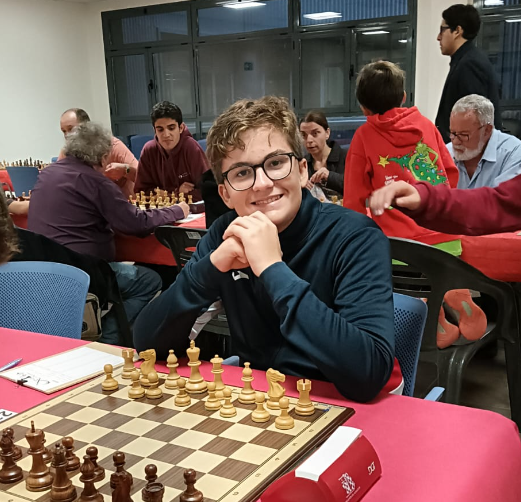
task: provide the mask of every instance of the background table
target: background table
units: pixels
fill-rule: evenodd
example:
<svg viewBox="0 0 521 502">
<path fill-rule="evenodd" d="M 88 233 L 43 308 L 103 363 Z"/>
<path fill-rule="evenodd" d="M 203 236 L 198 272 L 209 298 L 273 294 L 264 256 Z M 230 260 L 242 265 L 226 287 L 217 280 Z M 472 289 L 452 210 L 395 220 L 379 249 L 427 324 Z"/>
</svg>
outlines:
<svg viewBox="0 0 521 502">
<path fill-rule="evenodd" d="M 314 381 L 312 396 L 315 400 L 353 407 L 357 413 L 347 423 L 351 426 L 361 428 L 376 450 L 381 460 L 383 472 L 382 477 L 364 498 L 364 502 L 460 502 L 464 501 L 487 502 L 494 500 L 505 502 L 518 502 L 521 498 L 521 443 L 518 430 L 514 423 L 502 416 L 492 412 L 392 395 L 382 395 L 369 404 L 353 403 L 342 398 L 331 384 Z M 0 328 L 0 342 L 2 349 L 0 365 L 22 356 L 25 363 L 79 346 L 85 342 Z M 22 412 L 53 397 L 22 387 L 0 378 L 0 408 Z M 227 366 L 223 375 L 226 384 L 240 385 L 241 369 Z M 263 372 L 254 371 L 254 388 L 267 391 L 267 384 Z M 295 377 L 287 377 L 285 385 L 288 395 L 295 395 Z M 201 373 L 208 381 L 211 377 L 211 364 L 203 363 Z M 184 376 L 189 374 L 188 368 L 182 365 L 178 372 Z M 166 366 L 158 364 L 158 369 L 165 371 Z"/>
<path fill-rule="evenodd" d="M 171 251 L 160 243 L 153 234 L 147 236 L 143 238 L 129 235 L 115 234 L 116 261 L 128 261 L 161 265 L 177 266 Z M 206 224 L 205 215 L 189 223 L 184 223 L 177 225 L 188 228 L 206 229 Z M 27 228 L 27 215 L 11 215 L 13 221 L 19 228 Z"/>
<path fill-rule="evenodd" d="M 481 271 L 486 275 L 492 278 L 508 282 L 516 282 L 521 283 L 521 237 L 520 232 L 505 233 L 474 237 L 466 236 L 462 236 L 462 259 Z"/>
</svg>

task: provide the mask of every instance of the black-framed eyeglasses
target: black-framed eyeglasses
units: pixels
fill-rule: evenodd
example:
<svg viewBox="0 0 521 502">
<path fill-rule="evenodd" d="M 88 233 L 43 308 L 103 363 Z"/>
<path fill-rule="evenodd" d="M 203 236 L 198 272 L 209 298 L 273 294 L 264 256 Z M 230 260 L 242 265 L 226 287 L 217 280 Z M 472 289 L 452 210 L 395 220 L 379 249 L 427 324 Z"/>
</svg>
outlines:
<svg viewBox="0 0 521 502">
<path fill-rule="evenodd" d="M 450 26 L 442 26 L 444 25 L 440 26 L 439 35 L 441 35 L 448 29 L 450 29 Z"/>
<path fill-rule="evenodd" d="M 256 179 L 257 168 L 262 168 L 265 174 L 270 180 L 275 181 L 286 178 L 291 172 L 293 163 L 292 160 L 294 158 L 300 160 L 293 152 L 269 155 L 261 164 L 251 165 L 246 164 L 234 167 L 223 173 L 223 177 L 234 190 L 239 191 L 244 191 L 254 186 Z"/>
<path fill-rule="evenodd" d="M 449 136 L 451 140 L 451 141 L 457 138 L 458 139 L 463 143 L 469 141 L 471 135 L 488 125 L 489 124 L 485 124 L 480 127 L 474 131 L 470 133 L 455 133 L 451 131 L 450 130 Z"/>
</svg>

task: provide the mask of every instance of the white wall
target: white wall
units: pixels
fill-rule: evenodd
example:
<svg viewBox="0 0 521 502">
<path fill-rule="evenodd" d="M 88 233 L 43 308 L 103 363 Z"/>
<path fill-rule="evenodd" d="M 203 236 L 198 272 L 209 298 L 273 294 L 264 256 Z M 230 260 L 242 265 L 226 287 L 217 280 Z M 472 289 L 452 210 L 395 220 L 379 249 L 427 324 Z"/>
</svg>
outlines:
<svg viewBox="0 0 521 502">
<path fill-rule="evenodd" d="M 0 0 L 0 66 L 1 70 L 0 85 L 0 159 L 13 160 L 31 157 L 46 160 L 58 154 L 63 138 L 59 129 L 59 117 L 62 111 L 73 106 L 91 109 L 93 105 L 92 88 L 89 75 L 89 64 L 86 50 L 89 27 L 85 20 L 87 5 L 46 0 Z"/>
<path fill-rule="evenodd" d="M 58 123 L 60 113 L 70 107 L 81 107 L 86 109 L 94 120 L 110 127 L 110 117 L 101 18 L 101 12 L 171 2 L 173 0 L 102 0 L 83 3 L 49 0 L 0 0 L 0 56 L 2 77 L 0 77 L 0 159 L 12 160 L 30 157 L 46 160 L 56 155 L 63 143 Z M 418 13 L 415 102 L 423 114 L 434 120 L 449 65 L 449 58 L 441 55 L 436 39 L 443 10 L 453 4 L 456 0 L 418 0 Z"/>
<path fill-rule="evenodd" d="M 444 83 L 449 70 L 450 58 L 442 55 L 437 41 L 442 13 L 445 9 L 456 3 L 472 3 L 472 0 L 418 0 L 418 19 L 416 33 L 417 40 L 416 53 L 415 92 L 414 100 L 421 113 L 433 121 L 435 120 Z"/>
</svg>

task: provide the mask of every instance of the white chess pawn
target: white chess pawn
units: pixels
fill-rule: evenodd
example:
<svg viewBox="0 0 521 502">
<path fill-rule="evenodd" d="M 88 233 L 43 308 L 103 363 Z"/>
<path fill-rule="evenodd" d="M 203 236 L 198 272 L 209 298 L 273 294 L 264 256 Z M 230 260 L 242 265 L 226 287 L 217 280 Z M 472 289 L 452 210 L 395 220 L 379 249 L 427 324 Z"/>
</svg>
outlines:
<svg viewBox="0 0 521 502">
<path fill-rule="evenodd" d="M 130 388 L 128 392 L 129 398 L 134 399 L 138 399 L 144 397 L 145 393 L 145 389 L 141 386 L 140 379 L 140 372 L 136 369 L 132 372 L 131 377 L 132 383 Z"/>
<path fill-rule="evenodd" d="M 102 389 L 105 391 L 112 391 L 116 390 L 120 387 L 119 386 L 118 382 L 114 379 L 112 375 L 113 371 L 113 366 L 110 364 L 106 364 L 104 367 L 104 371 L 106 375 L 106 379 L 102 382 Z"/>
<path fill-rule="evenodd" d="M 263 423 L 269 421 L 270 417 L 270 412 L 264 408 L 265 397 L 264 393 L 256 392 L 255 395 L 256 409 L 252 413 L 251 417 L 253 422 L 259 423 Z"/>
<path fill-rule="evenodd" d="M 178 383 L 178 393 L 175 398 L 174 404 L 179 407 L 185 407 L 191 405 L 191 398 L 186 391 L 185 387 L 186 383 L 185 378 L 179 378 Z"/>
<path fill-rule="evenodd" d="M 159 379 L 158 375 L 156 371 L 151 371 L 147 376 L 150 386 L 146 390 L 146 397 L 150 399 L 157 399 L 161 398 L 163 394 L 162 390 L 158 387 L 159 385 Z"/>
<path fill-rule="evenodd" d="M 237 412 L 231 400 L 232 391 L 227 386 L 223 391 L 223 395 L 225 401 L 220 410 L 220 416 L 224 418 L 230 418 L 236 416 Z"/>
<path fill-rule="evenodd" d="M 207 382 L 208 394 L 208 398 L 205 402 L 205 409 L 209 411 L 218 411 L 221 407 L 221 401 L 216 397 L 215 386 L 215 382 Z"/>
<path fill-rule="evenodd" d="M 289 398 L 286 397 L 282 397 L 279 402 L 280 409 L 281 411 L 279 416 L 275 420 L 275 428 L 283 430 L 288 430 L 294 427 L 294 419 L 290 416 L 288 412 L 289 406 Z"/>
</svg>

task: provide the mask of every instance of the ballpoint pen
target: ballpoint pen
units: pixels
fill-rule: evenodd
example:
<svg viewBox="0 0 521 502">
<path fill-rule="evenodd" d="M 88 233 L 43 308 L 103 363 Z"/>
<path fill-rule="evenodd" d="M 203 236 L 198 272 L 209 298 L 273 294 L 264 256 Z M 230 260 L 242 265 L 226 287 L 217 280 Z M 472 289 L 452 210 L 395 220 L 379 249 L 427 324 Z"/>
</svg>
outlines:
<svg viewBox="0 0 521 502">
<path fill-rule="evenodd" d="M 18 365 L 22 360 L 22 358 L 18 358 L 8 363 L 1 367 L 0 368 L 0 372 L 1 372 L 14 367 Z"/>
</svg>

